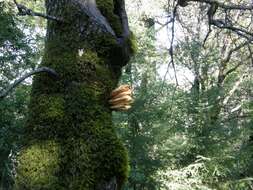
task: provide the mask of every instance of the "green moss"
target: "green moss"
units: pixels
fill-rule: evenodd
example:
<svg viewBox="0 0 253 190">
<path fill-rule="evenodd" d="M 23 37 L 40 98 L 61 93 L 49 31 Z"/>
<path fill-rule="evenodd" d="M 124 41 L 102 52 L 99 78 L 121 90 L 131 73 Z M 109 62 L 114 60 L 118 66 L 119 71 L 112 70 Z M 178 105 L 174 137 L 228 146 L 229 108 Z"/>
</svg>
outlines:
<svg viewBox="0 0 253 190">
<path fill-rule="evenodd" d="M 18 175 L 16 179 L 15 190 L 34 189 L 53 189 L 58 186 L 55 184 L 58 180 L 55 175 L 59 170 L 59 146 L 53 142 L 49 141 L 47 142 L 43 142 L 35 144 L 26 149 L 20 152 L 20 156 L 18 160 L 20 162 L 17 171 Z"/>
<path fill-rule="evenodd" d="M 116 178 L 120 187 L 127 178 L 129 168 L 128 159 L 125 149 L 112 128 L 104 128 L 105 123 L 97 122 L 83 122 L 80 126 L 80 128 L 85 128 L 86 130 L 85 136 L 73 138 L 73 135 L 61 140 L 57 144 L 50 141 L 37 143 L 33 145 L 29 146 L 20 153 L 21 155 L 18 159 L 19 163 L 19 167 L 17 168 L 18 178 L 16 179 L 15 190 L 21 190 L 25 189 L 38 190 L 42 189 L 55 190 L 79 189 L 88 190 L 94 189 L 94 184 L 99 184 L 105 181 L 109 181 L 116 176 Z"/>
<path fill-rule="evenodd" d="M 97 52 L 93 51 L 89 49 L 82 49 L 78 51 L 82 51 L 84 52 L 79 52 L 79 58 L 81 61 L 92 63 L 101 64 L 104 62 L 98 57 Z"/>
<path fill-rule="evenodd" d="M 122 35 L 122 28 L 120 18 L 115 14 L 114 13 L 114 0 L 96 0 L 97 6 L 101 12 L 107 19 L 113 29 L 118 37 L 121 33 Z"/>
<path fill-rule="evenodd" d="M 128 43 L 129 43 L 131 48 L 131 52 L 132 54 L 136 54 L 138 49 L 137 41 L 135 36 L 132 31 L 130 37 L 128 40 L 129 40 Z"/>
<path fill-rule="evenodd" d="M 43 95 L 37 98 L 37 99 L 41 112 L 39 117 L 52 120 L 58 119 L 62 119 L 64 115 L 64 100 L 60 95 L 58 96 L 43 96 Z"/>
<path fill-rule="evenodd" d="M 51 95 L 41 94 L 42 95 L 34 96 L 31 99 L 29 114 L 29 123 L 36 128 L 37 125 L 40 128 L 47 128 L 45 127 L 54 123 L 57 125 L 63 121 L 64 117 L 65 101 L 62 95 L 60 94 L 55 94 Z"/>
<path fill-rule="evenodd" d="M 97 46 L 101 48 L 98 48 L 97 52 L 100 57 L 102 55 L 104 58 L 109 59 L 109 56 L 111 55 L 107 54 L 113 50 L 111 49 L 117 47 L 118 49 L 118 44 L 115 38 L 111 38 L 110 36 L 105 34 L 105 35 L 98 37 L 95 38 Z"/>
</svg>

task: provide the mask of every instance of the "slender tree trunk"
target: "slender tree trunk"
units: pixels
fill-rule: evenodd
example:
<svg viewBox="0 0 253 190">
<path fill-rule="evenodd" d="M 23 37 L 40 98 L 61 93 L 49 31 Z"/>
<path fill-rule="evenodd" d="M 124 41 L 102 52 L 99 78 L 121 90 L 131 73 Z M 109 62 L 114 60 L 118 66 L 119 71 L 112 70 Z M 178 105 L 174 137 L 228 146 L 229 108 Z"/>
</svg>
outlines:
<svg viewBox="0 0 253 190">
<path fill-rule="evenodd" d="M 59 75 L 58 79 L 53 78 L 46 74 L 37 75 L 34 79 L 30 107 L 30 111 L 26 127 L 24 145 L 18 158 L 17 176 L 15 183 L 15 189 L 20 190 L 93 190 L 113 190 L 120 189 L 127 177 L 128 171 L 128 160 L 126 151 L 116 134 L 112 124 L 111 113 L 107 102 L 111 91 L 116 86 L 121 73 L 121 69 L 128 61 L 133 52 L 125 13 L 123 0 L 79 0 L 46 0 L 47 14 L 60 18 L 65 22 L 48 21 L 45 49 L 42 65 L 54 69 Z"/>
</svg>

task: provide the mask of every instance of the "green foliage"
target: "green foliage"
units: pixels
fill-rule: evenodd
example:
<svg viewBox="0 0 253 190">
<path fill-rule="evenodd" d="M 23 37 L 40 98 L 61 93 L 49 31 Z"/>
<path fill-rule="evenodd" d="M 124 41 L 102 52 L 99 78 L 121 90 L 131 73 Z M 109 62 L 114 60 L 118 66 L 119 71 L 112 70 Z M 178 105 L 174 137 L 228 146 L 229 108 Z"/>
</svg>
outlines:
<svg viewBox="0 0 253 190">
<path fill-rule="evenodd" d="M 128 182 L 124 188 L 125 189 L 155 189 L 160 186 L 159 181 L 156 177 L 157 172 L 164 167 L 164 161 L 163 156 L 157 148 L 162 143 L 163 139 L 160 132 L 162 120 L 164 119 L 164 113 L 161 107 L 165 105 L 164 100 L 161 95 L 161 88 L 162 84 L 154 80 L 156 73 L 156 63 L 147 61 L 143 55 L 145 53 L 154 59 L 159 58 L 159 55 L 154 53 L 154 45 L 153 28 L 148 29 L 144 29 L 147 35 L 143 35 L 143 38 L 140 38 L 136 41 L 139 47 L 136 56 L 128 66 L 126 66 L 126 72 L 122 78 L 122 83 L 130 83 L 134 89 L 134 97 L 135 101 L 130 111 L 126 114 L 114 113 L 114 119 L 117 124 L 119 134 L 124 141 L 129 153 L 131 167 Z M 166 85 L 167 93 L 174 88 Z M 153 55 L 149 55 L 148 52 L 153 52 Z"/>
<path fill-rule="evenodd" d="M 8 80 L 12 80 L 19 76 L 21 72 L 27 69 L 36 66 L 32 62 L 32 57 L 34 54 L 34 50 L 28 45 L 28 41 L 33 39 L 30 39 L 24 34 L 22 30 L 19 26 L 21 24 L 19 20 L 14 16 L 14 12 L 12 11 L 13 7 L 9 4 L 4 2 L 0 2 L 0 25 L 1 29 L 0 34 L 1 38 L 0 39 L 0 47 L 1 47 L 0 51 L 1 79 L 1 87 L 7 84 Z"/>
<path fill-rule="evenodd" d="M 6 190 L 11 189 L 13 183 L 15 157 L 20 145 L 18 140 L 23 133 L 23 126 L 25 121 L 25 117 L 27 110 L 27 105 L 29 97 L 29 92 L 30 86 L 20 86 L 15 92 L 15 94 L 7 98 L 3 101 L 0 101 L 0 121 L 1 125 L 0 130 L 0 153 L 1 151 L 0 158 L 1 162 L 0 163 L 0 189 L 4 189 Z"/>
<path fill-rule="evenodd" d="M 172 84 L 167 84 L 160 75 L 157 68 L 169 58 L 160 51 L 154 48 L 154 34 L 152 28 L 147 30 L 134 22 L 135 31 L 141 31 L 138 35 L 138 52 L 131 65 L 127 66 L 126 73 L 122 79 L 122 83 L 131 83 L 134 89 L 135 102 L 132 109 L 126 114 L 115 114 L 115 120 L 118 124 L 118 131 L 125 143 L 130 155 L 131 171 L 129 179 L 125 189 L 170 189 L 174 190 L 191 189 L 237 189 L 251 189 L 252 183 L 252 111 L 252 79 L 247 65 L 245 65 L 228 75 L 221 85 L 217 84 L 217 75 L 223 57 L 220 54 L 219 43 L 211 42 L 207 44 L 208 48 L 204 49 L 201 40 L 194 35 L 175 45 L 175 65 L 183 70 L 189 72 L 194 76 L 195 80 L 185 86 L 176 87 Z M 232 57 L 231 63 L 227 66 L 227 70 L 233 68 L 238 62 Z M 233 89 L 242 78 L 241 77 L 245 72 L 247 77 L 243 79 L 234 92 Z"/>
<path fill-rule="evenodd" d="M 0 88 L 1 92 L 11 83 L 25 72 L 35 68 L 39 56 L 38 46 L 32 45 L 35 41 L 39 42 L 37 36 L 29 36 L 23 31 L 31 29 L 30 24 L 18 19 L 15 12 L 14 5 L 8 1 L 0 1 L 0 29 L 1 27 L 0 36 Z M 4 99 L 0 99 L 0 153 L 0 189 L 4 189 L 6 190 L 10 189 L 13 183 L 14 171 L 15 157 L 20 145 L 19 140 L 23 132 L 23 127 L 27 110 L 27 104 L 29 99 L 30 85 L 22 85 L 16 88 L 14 92 Z"/>
</svg>

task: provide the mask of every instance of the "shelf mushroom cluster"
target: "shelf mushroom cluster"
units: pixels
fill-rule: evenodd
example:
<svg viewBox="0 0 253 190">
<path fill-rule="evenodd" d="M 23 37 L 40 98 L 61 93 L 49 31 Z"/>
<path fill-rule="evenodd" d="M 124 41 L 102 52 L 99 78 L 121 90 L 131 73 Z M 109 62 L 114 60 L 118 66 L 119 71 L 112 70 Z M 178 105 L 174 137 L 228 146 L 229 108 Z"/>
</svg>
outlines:
<svg viewBox="0 0 253 190">
<path fill-rule="evenodd" d="M 111 92 L 110 98 L 109 102 L 110 106 L 111 109 L 117 111 L 126 111 L 131 108 L 131 104 L 133 103 L 132 92 L 132 90 L 130 86 L 128 85 L 122 85 L 120 86 Z"/>
</svg>

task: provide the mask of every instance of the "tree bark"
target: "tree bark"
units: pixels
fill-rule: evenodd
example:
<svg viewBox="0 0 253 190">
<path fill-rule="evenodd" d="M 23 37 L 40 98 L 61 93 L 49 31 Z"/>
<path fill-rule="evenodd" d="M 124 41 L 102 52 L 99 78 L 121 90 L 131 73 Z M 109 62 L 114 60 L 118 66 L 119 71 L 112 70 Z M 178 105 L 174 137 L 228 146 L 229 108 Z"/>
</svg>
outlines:
<svg viewBox="0 0 253 190">
<path fill-rule="evenodd" d="M 59 76 L 57 80 L 46 74 L 42 74 L 34 77 L 29 113 L 25 130 L 24 145 L 18 157 L 17 175 L 14 189 L 19 190 L 75 190 L 79 189 L 86 190 L 120 190 L 127 177 L 128 173 L 128 159 L 126 151 L 116 133 L 112 123 L 112 115 L 108 103 L 109 94 L 117 85 L 121 72 L 121 68 L 126 65 L 133 52 L 133 47 L 130 34 L 126 33 L 128 29 L 123 0 L 80 0 L 46 0 L 46 6 L 47 14 L 60 18 L 65 22 L 56 22 L 48 19 L 44 58 L 41 65 L 55 70 Z"/>
</svg>

